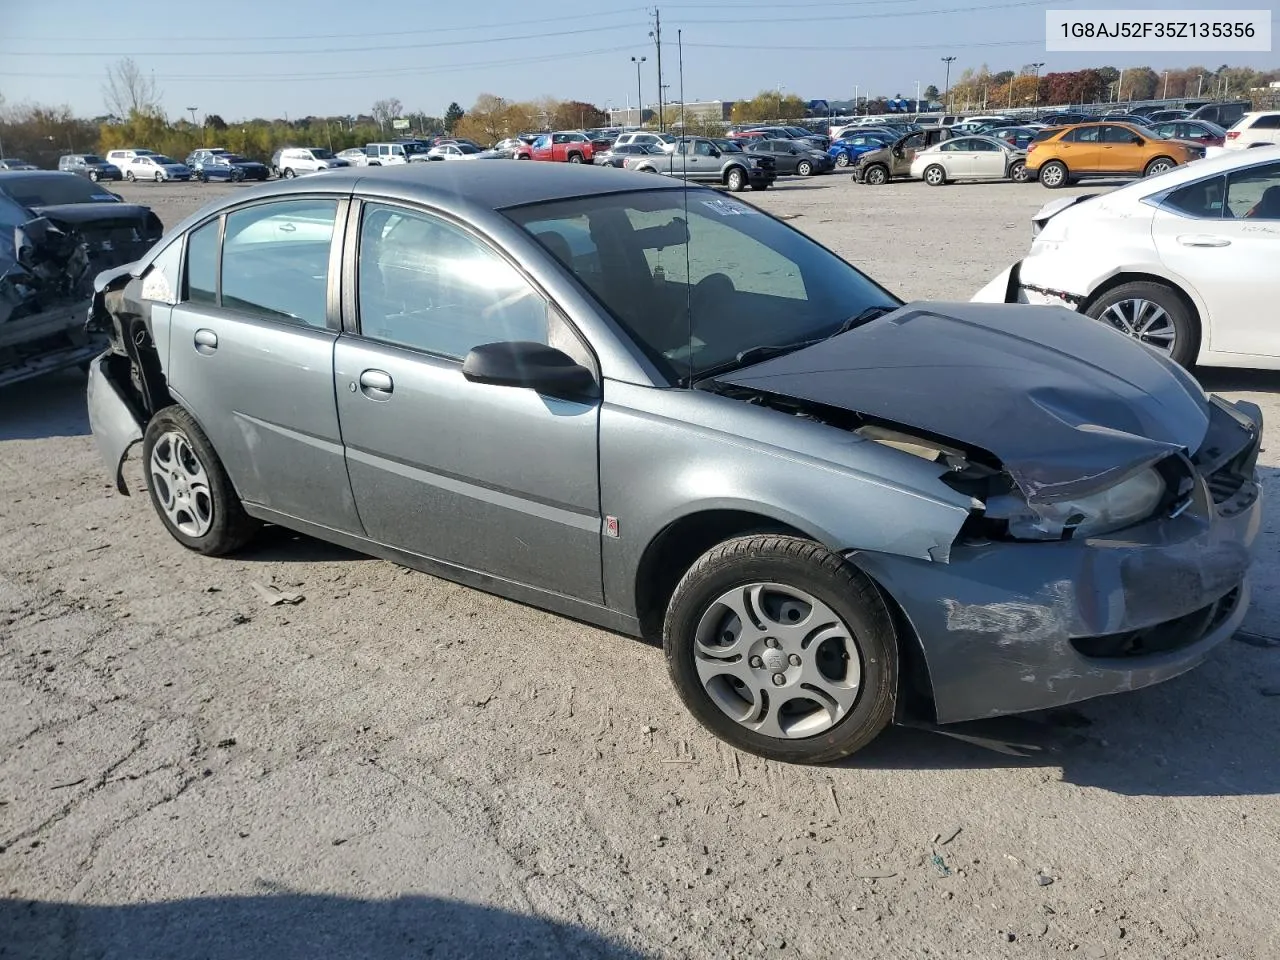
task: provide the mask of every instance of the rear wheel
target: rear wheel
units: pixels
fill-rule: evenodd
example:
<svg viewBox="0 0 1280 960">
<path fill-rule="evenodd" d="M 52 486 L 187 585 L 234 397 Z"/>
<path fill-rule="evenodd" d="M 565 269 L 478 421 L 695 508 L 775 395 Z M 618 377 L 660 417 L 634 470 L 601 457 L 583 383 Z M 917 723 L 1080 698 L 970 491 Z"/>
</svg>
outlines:
<svg viewBox="0 0 1280 960">
<path fill-rule="evenodd" d="M 569 163 L 574 164 L 580 164 L 584 161 L 581 155 L 577 153 L 569 154 L 567 159 Z"/>
<path fill-rule="evenodd" d="M 163 182 L 164 178 L 165 179 L 163 174 L 161 171 L 157 171 L 154 175 L 154 181 L 158 183 Z"/>
<path fill-rule="evenodd" d="M 134 182 L 136 178 L 134 174 L 131 170 L 125 173 L 125 179 L 130 182 Z"/>
<path fill-rule="evenodd" d="M 1086 315 L 1109 324 L 1121 332 L 1168 356 L 1184 368 L 1190 368 L 1198 354 L 1200 333 L 1198 321 L 1183 299 L 1170 287 L 1152 282 L 1140 281 L 1123 284 L 1109 291 L 1085 308 Z"/>
<path fill-rule="evenodd" d="M 1067 167 L 1059 161 L 1050 161 L 1039 168 L 1039 180 L 1042 185 L 1051 189 L 1060 188 L 1067 185 L 1069 180 Z"/>
<path fill-rule="evenodd" d="M 849 166 L 850 161 L 848 155 L 843 153 L 841 153 L 836 156 L 835 162 L 836 166 L 842 168 Z"/>
<path fill-rule="evenodd" d="M 1011 167 L 1009 173 L 1009 178 L 1012 182 L 1019 183 L 1026 183 L 1030 179 L 1030 175 L 1025 163 L 1021 161 L 1016 161 Z"/>
<path fill-rule="evenodd" d="M 864 175 L 863 182 L 869 185 L 882 185 L 886 183 L 888 179 L 888 171 L 883 165 L 875 164 L 868 168 Z"/>
<path fill-rule="evenodd" d="M 143 456 L 152 503 L 169 533 L 187 548 L 208 555 L 222 555 L 240 548 L 252 538 L 261 524 L 246 514 L 218 457 L 204 432 L 184 408 L 174 405 L 160 410 L 148 424 L 143 443 Z"/>
<path fill-rule="evenodd" d="M 94 182 L 99 182 L 100 176 L 97 170 L 90 170 L 88 174 L 89 179 Z"/>
<path fill-rule="evenodd" d="M 946 170 L 940 165 L 936 164 L 932 164 L 925 169 L 923 177 L 924 181 L 931 186 L 939 186 L 946 185 L 947 181 Z"/>
<path fill-rule="evenodd" d="M 797 537 L 758 535 L 726 541 L 704 554 L 682 578 L 668 605 L 663 632 L 664 650 L 675 689 L 694 716 L 717 736 L 740 749 L 783 762 L 822 763 L 845 757 L 869 743 L 891 720 L 897 681 L 897 642 L 892 621 L 875 586 L 855 568 L 819 544 Z"/>
<path fill-rule="evenodd" d="M 295 171 L 291 168 L 286 168 L 283 172 L 284 178 L 288 179 L 292 179 L 296 177 Z"/>
</svg>

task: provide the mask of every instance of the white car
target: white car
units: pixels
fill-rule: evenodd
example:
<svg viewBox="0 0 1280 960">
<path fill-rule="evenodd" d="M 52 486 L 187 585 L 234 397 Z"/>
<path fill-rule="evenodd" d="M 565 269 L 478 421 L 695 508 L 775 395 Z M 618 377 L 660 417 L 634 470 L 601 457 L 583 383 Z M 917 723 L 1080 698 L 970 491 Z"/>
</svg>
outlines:
<svg viewBox="0 0 1280 960">
<path fill-rule="evenodd" d="M 1246 112 L 1234 125 L 1227 130 L 1223 145 L 1225 150 L 1247 149 L 1264 145 L 1280 145 L 1280 111 Z"/>
<path fill-rule="evenodd" d="M 426 153 L 429 160 L 451 160 L 474 159 L 484 152 L 471 144 L 459 143 L 448 143 L 434 146 Z"/>
<path fill-rule="evenodd" d="M 186 181 L 192 179 L 193 171 L 189 166 L 166 156 L 158 154 L 137 155 L 128 161 L 123 171 L 126 180 L 131 181 L 139 180 L 161 182 L 173 180 Z"/>
<path fill-rule="evenodd" d="M 22 159 L 13 157 L 5 158 L 0 157 L 0 170 L 9 171 L 27 171 L 39 169 L 34 165 L 29 163 Z"/>
<path fill-rule="evenodd" d="M 957 180 L 1011 180 L 1022 184 L 1030 179 L 1026 166 L 1026 152 L 994 137 L 974 135 L 955 137 L 918 152 L 911 163 L 910 177 L 923 180 L 931 186 L 941 186 Z"/>
<path fill-rule="evenodd" d="M 336 155 L 337 159 L 346 161 L 349 166 L 366 166 L 368 162 L 368 158 L 365 148 L 357 147 L 353 147 L 341 151 Z"/>
<path fill-rule="evenodd" d="M 973 298 L 976 302 L 1017 302 L 1065 306 L 1109 324 L 1187 367 L 1193 364 L 1280 370 L 1280 325 L 1274 321 L 1280 289 L 1280 147 L 1262 147 L 1195 161 L 1103 194 L 1064 198 L 1050 202 L 1033 217 L 1033 243 L 1026 257 L 999 275 Z"/>
<path fill-rule="evenodd" d="M 676 145 L 676 139 L 673 135 L 665 133 L 641 132 L 622 133 L 614 143 L 614 147 L 632 144 L 636 144 L 657 147 L 668 153 L 674 152 Z"/>
<path fill-rule="evenodd" d="M 122 171 L 126 171 L 132 160 L 141 156 L 156 156 L 155 151 L 142 148 L 129 148 L 108 151 L 105 156 L 106 162 L 114 165 Z"/>
<path fill-rule="evenodd" d="M 335 157 L 330 150 L 322 148 L 287 148 L 280 151 L 277 163 L 279 177 L 290 179 L 300 175 L 350 166 L 345 160 Z"/>
</svg>

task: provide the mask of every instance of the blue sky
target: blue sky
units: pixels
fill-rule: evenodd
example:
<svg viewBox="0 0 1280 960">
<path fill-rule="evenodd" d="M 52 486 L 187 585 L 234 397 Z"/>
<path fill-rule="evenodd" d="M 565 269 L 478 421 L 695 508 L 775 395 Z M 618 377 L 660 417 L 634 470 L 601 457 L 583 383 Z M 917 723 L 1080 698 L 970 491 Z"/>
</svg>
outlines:
<svg viewBox="0 0 1280 960">
<path fill-rule="evenodd" d="M 80 115 L 104 113 L 101 87 L 109 64 L 127 55 L 156 77 L 168 115 L 178 117 L 190 106 L 227 118 L 367 113 L 376 99 L 397 96 L 407 109 L 439 115 L 452 99 L 467 107 L 482 91 L 517 100 L 544 95 L 622 107 L 636 99 L 636 74 L 630 56 L 647 56 L 641 76 L 646 104 L 657 98 L 650 12 L 625 0 L 487 0 L 481 3 L 391 3 L 386 0 L 310 0 L 304 3 L 228 0 L 205 4 L 10 0 L 0 35 L 0 92 L 8 103 L 67 104 Z M 1097 65 L 1170 67 L 1231 64 L 1273 68 L 1279 60 L 1274 54 L 1045 54 L 1045 9 L 1105 7 L 1097 0 L 799 0 L 789 3 L 737 0 L 690 0 L 662 6 L 664 79 L 670 100 L 678 97 L 676 30 L 683 30 L 686 99 L 735 99 L 778 87 L 806 98 L 848 99 L 853 93 L 914 96 L 916 84 L 944 86 L 942 56 L 955 55 L 951 76 L 986 62 L 994 72 L 1044 60 L 1044 72 Z M 1163 0 L 1161 8 L 1204 9 L 1212 4 Z M 1111 4 L 1132 9 L 1143 3 Z"/>
</svg>

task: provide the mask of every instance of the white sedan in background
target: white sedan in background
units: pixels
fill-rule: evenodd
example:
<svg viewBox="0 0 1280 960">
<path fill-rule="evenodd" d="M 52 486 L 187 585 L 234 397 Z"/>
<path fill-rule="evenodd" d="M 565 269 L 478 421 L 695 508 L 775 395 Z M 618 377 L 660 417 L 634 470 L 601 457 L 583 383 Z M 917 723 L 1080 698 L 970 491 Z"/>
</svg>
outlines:
<svg viewBox="0 0 1280 960">
<path fill-rule="evenodd" d="M 336 158 L 347 161 L 349 166 L 367 166 L 368 158 L 365 148 L 358 147 L 354 147 L 343 150 L 336 154 Z"/>
<path fill-rule="evenodd" d="M 1033 217 L 1033 241 L 1028 255 L 998 276 L 972 299 L 977 302 L 1018 302 L 1065 306 L 1111 325 L 1183 365 L 1228 366 L 1280 370 L 1280 322 L 1276 322 L 1280 294 L 1280 150 L 1280 146 L 1236 151 L 1190 163 L 1102 194 L 1052 200 Z"/>
<path fill-rule="evenodd" d="M 910 174 L 913 178 L 922 179 L 931 186 L 941 186 L 957 180 L 1010 180 L 1021 183 L 1030 179 L 1026 167 L 1026 151 L 990 136 L 975 135 L 955 137 L 918 152 L 911 163 Z"/>
</svg>

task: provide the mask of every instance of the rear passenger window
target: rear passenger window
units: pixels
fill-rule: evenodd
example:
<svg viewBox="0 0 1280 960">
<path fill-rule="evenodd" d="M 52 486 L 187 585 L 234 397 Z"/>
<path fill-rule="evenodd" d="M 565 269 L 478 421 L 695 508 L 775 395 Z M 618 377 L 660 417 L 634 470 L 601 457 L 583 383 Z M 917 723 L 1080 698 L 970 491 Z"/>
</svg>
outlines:
<svg viewBox="0 0 1280 960">
<path fill-rule="evenodd" d="M 215 219 L 187 235 L 186 291 L 185 300 L 194 303 L 215 304 L 217 297 L 217 271 L 219 220 Z"/>
<path fill-rule="evenodd" d="M 1225 178 L 1218 177 L 1189 184 L 1170 193 L 1160 206 L 1175 212 L 1200 219 L 1217 219 L 1222 218 Z"/>
<path fill-rule="evenodd" d="M 227 217 L 222 266 L 222 306 L 270 318 L 304 323 L 316 327 L 325 327 L 330 247 L 336 214 L 337 200 L 304 199 L 262 204 L 234 212 Z"/>
<path fill-rule="evenodd" d="M 1226 202 L 1231 217 L 1273 221 L 1280 220 L 1280 163 L 1273 163 L 1238 171 L 1229 175 Z"/>
</svg>

